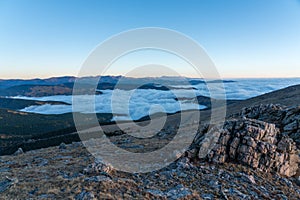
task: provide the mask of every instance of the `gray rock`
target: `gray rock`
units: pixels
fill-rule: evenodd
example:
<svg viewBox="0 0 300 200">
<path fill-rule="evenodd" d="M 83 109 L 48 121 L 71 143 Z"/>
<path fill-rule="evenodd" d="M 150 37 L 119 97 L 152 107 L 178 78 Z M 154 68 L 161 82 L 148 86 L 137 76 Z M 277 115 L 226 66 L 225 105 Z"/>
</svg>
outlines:
<svg viewBox="0 0 300 200">
<path fill-rule="evenodd" d="M 7 172 L 11 170 L 11 168 L 7 167 L 3 168 L 0 168 L 0 173 L 5 172 Z"/>
<path fill-rule="evenodd" d="M 210 200 L 214 199 L 214 195 L 213 194 L 209 194 L 206 193 L 202 194 L 201 193 L 201 198 L 203 198 L 205 200 Z"/>
<path fill-rule="evenodd" d="M 164 192 L 160 191 L 162 190 L 153 189 L 149 189 L 145 191 L 155 196 L 165 197 L 163 196 L 165 196 Z"/>
<path fill-rule="evenodd" d="M 185 197 L 191 194 L 192 194 L 190 190 L 187 188 L 186 188 L 181 184 L 180 184 L 166 192 L 166 196 L 171 199 L 177 199 Z"/>
<path fill-rule="evenodd" d="M 149 189 L 145 191 L 152 194 L 156 196 L 163 197 L 170 199 L 178 199 L 183 198 L 191 194 L 192 194 L 190 190 L 187 188 L 186 188 L 181 184 L 178 185 L 165 191 L 163 191 L 156 189 Z"/>
<path fill-rule="evenodd" d="M 62 143 L 59 145 L 59 149 L 63 150 L 61 149 L 66 149 L 67 147 L 65 143 Z"/>
<path fill-rule="evenodd" d="M 42 194 L 38 196 L 37 199 L 55 199 L 55 195 L 53 194 Z"/>
<path fill-rule="evenodd" d="M 12 155 L 19 155 L 24 153 L 24 152 L 22 148 L 18 148 L 18 150 Z"/>
<path fill-rule="evenodd" d="M 193 145 L 195 146 L 199 145 L 199 158 L 202 158 L 206 154 L 201 154 L 210 148 L 212 148 L 206 156 L 210 162 L 222 164 L 223 163 L 233 161 L 249 166 L 255 169 L 257 168 L 267 172 L 273 171 L 288 177 L 295 175 L 298 169 L 299 157 L 297 153 L 297 148 L 295 142 L 288 136 L 281 136 L 278 128 L 273 124 L 253 119 L 243 118 L 245 119 L 236 119 L 228 120 L 223 127 L 217 125 L 209 131 L 205 133 L 199 133 L 202 135 L 209 135 L 206 139 L 212 139 L 211 136 L 217 137 L 210 141 L 206 141 L 205 139 L 198 144 Z M 205 151 L 200 150 L 205 148 Z"/>
<path fill-rule="evenodd" d="M 248 199 L 250 200 L 251 198 L 251 197 L 234 188 L 230 188 L 229 190 L 225 190 L 225 192 L 229 195 L 227 196 L 232 196 L 236 198 L 234 199 L 241 199 L 245 200 L 243 199 Z"/>
<path fill-rule="evenodd" d="M 183 169 L 190 169 L 194 167 L 190 161 L 189 158 L 185 157 L 181 158 L 176 162 L 176 164 L 177 170 L 181 171 Z"/>
<path fill-rule="evenodd" d="M 48 161 L 47 159 L 39 157 L 40 158 L 36 158 L 32 161 L 38 164 L 36 165 L 40 167 L 43 166 L 47 166 L 49 162 Z"/>
<path fill-rule="evenodd" d="M 201 159 L 206 157 L 210 152 L 216 143 L 221 133 L 222 129 L 219 128 L 221 127 L 215 126 L 213 128 L 209 129 L 203 140 L 198 144 L 196 145 L 200 146 L 199 153 L 198 152 L 198 157 Z"/>
<path fill-rule="evenodd" d="M 286 178 L 280 178 L 280 181 L 284 183 L 290 188 L 294 188 L 294 187 L 291 181 Z"/>
<path fill-rule="evenodd" d="M 242 178 L 246 181 L 247 181 L 252 184 L 256 184 L 255 178 L 251 175 L 243 174 L 245 173 L 240 173 L 241 176 L 242 174 Z"/>
<path fill-rule="evenodd" d="M 6 176 L 6 180 L 0 182 L 0 193 L 4 192 L 5 191 L 15 184 L 16 183 L 19 181 L 16 179 L 11 179 L 7 177 Z"/>
<path fill-rule="evenodd" d="M 90 182 L 99 182 L 112 181 L 112 179 L 110 177 L 102 175 L 103 176 L 95 176 L 86 178 L 83 180 Z"/>
<path fill-rule="evenodd" d="M 30 191 L 29 194 L 30 195 L 35 195 L 35 193 L 39 190 L 36 186 L 36 188 Z"/>
<path fill-rule="evenodd" d="M 297 120 L 294 120 L 294 121 L 284 126 L 283 130 L 286 132 L 291 131 L 297 130 L 298 126 L 298 124 Z"/>
<path fill-rule="evenodd" d="M 4 192 L 5 191 L 10 188 L 13 184 L 13 182 L 8 180 L 6 180 L 1 182 L 0 183 L 0 193 Z"/>
<path fill-rule="evenodd" d="M 55 161 L 56 159 L 61 160 L 68 160 L 73 158 L 73 156 L 68 156 L 58 155 L 53 158 Z"/>
<path fill-rule="evenodd" d="M 91 192 L 83 191 L 74 198 L 77 200 L 93 200 L 95 197 L 93 193 Z"/>
<path fill-rule="evenodd" d="M 290 199 L 285 195 L 283 194 L 279 194 L 277 195 L 279 199 L 286 200 Z"/>
<path fill-rule="evenodd" d="M 244 108 L 242 112 L 235 116 L 237 117 L 239 116 L 249 118 L 256 119 L 270 123 L 271 123 L 275 124 L 277 128 L 279 128 L 284 131 L 284 134 L 290 136 L 293 140 L 297 142 L 298 149 L 300 146 L 300 133 L 299 129 L 300 123 L 300 106 L 288 107 L 288 108 L 278 105 L 268 104 L 266 105 L 262 105 L 246 108 Z"/>
<path fill-rule="evenodd" d="M 96 160 L 95 161 L 95 162 L 89 165 L 85 168 L 84 167 L 83 173 L 86 174 L 104 174 L 102 173 L 108 174 L 113 171 L 113 167 L 110 165 L 103 162 L 102 160 L 98 159 Z"/>
</svg>

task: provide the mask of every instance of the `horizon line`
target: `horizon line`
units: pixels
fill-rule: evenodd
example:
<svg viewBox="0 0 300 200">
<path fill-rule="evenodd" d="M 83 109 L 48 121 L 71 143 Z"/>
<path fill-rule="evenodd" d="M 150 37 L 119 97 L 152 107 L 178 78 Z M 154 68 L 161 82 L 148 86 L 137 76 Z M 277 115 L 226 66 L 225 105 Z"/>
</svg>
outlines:
<svg viewBox="0 0 300 200">
<path fill-rule="evenodd" d="M 0 76 L 0 80 L 33 80 L 38 79 L 42 80 L 54 78 L 70 77 L 71 78 L 86 78 L 90 77 L 92 78 L 104 76 L 117 77 L 136 78 L 136 79 L 143 78 L 154 78 L 173 77 L 189 78 L 200 79 L 214 79 L 218 80 L 229 79 L 282 79 L 286 78 L 287 79 L 300 78 L 300 77 L 294 76 L 289 76 L 283 77 L 277 76 L 271 77 L 273 76 L 267 77 L 260 76 L 258 77 L 254 77 L 250 76 L 248 77 L 242 76 L 238 77 L 240 76 L 228 77 L 230 76 L 223 77 L 221 76 L 217 78 L 205 78 L 201 77 L 183 76 L 171 76 L 173 75 L 167 76 L 166 75 L 160 76 L 139 76 L 137 77 L 120 75 L 106 74 L 104 75 L 90 75 L 84 76 L 66 75 L 62 75 L 42 77 L 35 76 L 37 77 L 23 78 L 19 77 L 13 78 L 1 78 Z"/>
</svg>

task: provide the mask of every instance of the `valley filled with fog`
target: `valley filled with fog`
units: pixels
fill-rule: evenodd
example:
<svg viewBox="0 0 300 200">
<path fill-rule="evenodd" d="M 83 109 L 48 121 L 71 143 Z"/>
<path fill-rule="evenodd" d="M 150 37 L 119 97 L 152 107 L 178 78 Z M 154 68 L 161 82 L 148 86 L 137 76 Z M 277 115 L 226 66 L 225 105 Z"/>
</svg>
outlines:
<svg viewBox="0 0 300 200">
<path fill-rule="evenodd" d="M 179 89 L 164 90 L 152 89 L 142 89 L 126 90 L 118 89 L 112 90 L 108 89 L 104 90 L 97 90 L 102 93 L 94 96 L 88 95 L 80 95 L 80 105 L 77 105 L 75 110 L 72 105 L 72 95 L 61 95 L 38 97 L 15 96 L 12 98 L 20 99 L 24 99 L 44 101 L 57 101 L 67 103 L 71 105 L 50 105 L 50 104 L 30 106 L 19 111 L 42 114 L 60 114 L 73 112 L 90 113 L 111 113 L 115 114 L 113 120 L 137 120 L 145 116 L 159 112 L 172 113 L 185 110 L 198 109 L 206 109 L 205 105 L 199 105 L 196 99 L 197 96 L 203 96 L 210 97 L 212 93 L 214 97 L 222 96 L 222 91 L 219 83 L 210 83 L 211 92 L 207 88 L 207 84 L 203 83 L 191 85 L 175 85 L 170 87 Z M 224 86 L 227 100 L 243 100 L 283 88 L 291 85 L 300 84 L 300 78 L 295 78 L 293 79 L 233 79 L 233 81 L 224 82 Z M 95 96 L 95 109 L 91 109 L 91 104 Z"/>
</svg>

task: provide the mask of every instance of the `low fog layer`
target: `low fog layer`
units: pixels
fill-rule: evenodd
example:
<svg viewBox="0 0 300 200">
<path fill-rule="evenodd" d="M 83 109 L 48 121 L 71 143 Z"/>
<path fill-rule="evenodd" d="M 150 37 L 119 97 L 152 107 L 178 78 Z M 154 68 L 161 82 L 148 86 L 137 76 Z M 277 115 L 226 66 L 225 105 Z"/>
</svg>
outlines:
<svg viewBox="0 0 300 200">
<path fill-rule="evenodd" d="M 91 105 L 91 96 L 84 95 L 80 96 L 80 105 L 77 106 L 77 110 L 73 110 L 72 105 L 51 105 L 31 106 L 23 109 L 20 111 L 44 114 L 60 114 L 74 112 L 90 113 L 94 112 L 101 113 L 110 113 L 119 114 L 112 120 L 137 120 L 147 115 L 159 112 L 172 113 L 182 110 L 199 109 L 207 108 L 205 106 L 196 104 L 195 97 L 200 95 L 205 96 L 212 96 L 209 94 L 213 93 L 213 97 L 222 96 L 220 90 L 219 84 L 210 84 L 211 91 L 208 90 L 205 84 L 202 83 L 197 85 L 192 85 L 172 86 L 181 88 L 177 90 L 164 91 L 152 89 L 120 90 L 100 90 L 103 94 L 95 96 L 95 110 Z M 237 79 L 236 82 L 232 82 L 224 83 L 225 90 L 227 99 L 237 99 L 241 100 L 253 97 L 286 87 L 291 85 L 300 84 L 300 78 L 296 78 L 294 79 Z M 72 104 L 72 96 L 59 95 L 61 96 L 35 97 L 14 97 L 16 98 L 37 100 L 44 101 L 60 101 Z M 192 98 L 189 100 L 184 100 L 176 101 L 176 98 L 184 98 Z M 185 88 L 190 88 L 192 87 L 195 89 L 182 89 Z"/>
</svg>

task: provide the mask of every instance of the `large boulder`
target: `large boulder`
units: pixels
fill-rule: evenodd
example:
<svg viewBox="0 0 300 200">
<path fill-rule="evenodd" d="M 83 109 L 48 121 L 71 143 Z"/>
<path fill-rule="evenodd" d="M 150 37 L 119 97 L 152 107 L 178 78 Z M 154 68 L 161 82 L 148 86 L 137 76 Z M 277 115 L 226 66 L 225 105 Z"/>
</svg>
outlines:
<svg viewBox="0 0 300 200">
<path fill-rule="evenodd" d="M 203 129 L 198 135 L 194 141 L 193 148 L 190 152 L 195 152 L 195 147 L 199 158 L 203 158 L 203 152 L 207 152 L 206 159 L 214 163 L 235 162 L 268 172 L 277 172 L 282 175 L 289 177 L 295 175 L 298 169 L 299 158 L 295 142 L 287 135 L 281 134 L 279 129 L 273 124 L 254 119 L 243 118 L 241 119 L 232 119 L 225 122 L 224 126 L 217 126 L 217 125 L 210 129 Z M 211 139 L 212 135 L 218 138 Z M 196 155 L 191 153 L 187 155 Z"/>
</svg>

